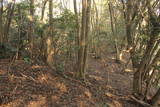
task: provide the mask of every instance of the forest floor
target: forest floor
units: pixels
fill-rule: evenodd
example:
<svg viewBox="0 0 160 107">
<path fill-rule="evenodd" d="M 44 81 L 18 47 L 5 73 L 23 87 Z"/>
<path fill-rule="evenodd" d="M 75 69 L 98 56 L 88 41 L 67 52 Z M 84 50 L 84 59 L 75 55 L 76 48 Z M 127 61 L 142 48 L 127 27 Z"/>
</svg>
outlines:
<svg viewBox="0 0 160 107">
<path fill-rule="evenodd" d="M 112 58 L 112 56 L 108 56 L 104 59 L 96 59 L 89 57 L 88 62 L 88 72 L 86 78 L 86 82 L 84 83 L 73 78 L 71 73 L 64 72 L 64 77 L 56 73 L 52 70 L 46 66 L 42 64 L 29 64 L 21 60 L 17 60 L 13 62 L 8 59 L 0 60 L 0 107 L 138 107 L 130 100 L 128 96 L 131 95 L 132 90 L 131 89 L 133 74 L 132 72 L 122 72 L 122 64 L 116 62 Z"/>
</svg>

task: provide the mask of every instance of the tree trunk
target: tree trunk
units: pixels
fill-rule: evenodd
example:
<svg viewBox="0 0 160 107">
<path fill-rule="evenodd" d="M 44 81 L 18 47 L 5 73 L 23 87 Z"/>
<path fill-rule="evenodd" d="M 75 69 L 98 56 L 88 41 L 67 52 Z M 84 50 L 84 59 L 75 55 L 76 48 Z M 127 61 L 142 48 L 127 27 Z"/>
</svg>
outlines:
<svg viewBox="0 0 160 107">
<path fill-rule="evenodd" d="M 87 3 L 86 17 L 86 24 L 85 29 L 86 27 L 85 34 L 85 41 L 86 45 L 85 43 L 84 57 L 84 63 L 83 68 L 84 74 L 86 70 L 87 61 L 88 51 L 88 41 L 90 29 L 90 12 L 91 4 L 91 0 L 88 0 Z"/>
<path fill-rule="evenodd" d="M 78 71 L 76 75 L 78 77 L 76 78 L 85 79 L 86 66 L 87 56 L 88 40 L 89 27 L 90 21 L 90 11 L 91 1 L 89 0 L 82 0 L 82 26 L 81 31 L 80 46 L 78 60 Z"/>
<path fill-rule="evenodd" d="M 49 0 L 49 27 L 47 41 L 46 40 L 47 44 L 47 62 L 49 66 L 53 68 L 54 66 L 54 56 L 53 41 L 53 4 L 52 0 Z"/>
<path fill-rule="evenodd" d="M 45 9 L 46 5 L 48 0 L 45 0 L 42 8 L 41 16 L 41 20 L 43 23 Z"/>
<path fill-rule="evenodd" d="M 116 20 L 115 20 L 114 10 L 113 11 L 112 4 L 110 3 L 108 4 L 109 5 L 110 19 L 111 20 L 111 29 L 112 29 L 112 33 L 114 38 L 115 51 L 116 50 L 116 59 L 118 61 L 120 60 L 120 52 L 118 47 L 118 44 L 117 44 L 117 35 L 115 31 L 116 31 L 116 25 L 115 25 Z M 114 18 L 114 21 L 113 21 Z M 115 21 L 115 22 L 114 22 Z"/>
<path fill-rule="evenodd" d="M 3 0 L 0 0 L 1 7 L 0 8 L 0 43 L 4 42 L 3 41 L 3 22 L 1 21 L 3 21 L 2 17 L 3 13 Z"/>
<path fill-rule="evenodd" d="M 3 34 L 4 32 L 3 36 L 5 36 L 3 38 L 4 42 L 8 42 L 8 38 L 9 40 L 8 36 L 10 28 L 11 23 L 13 16 L 15 4 L 15 0 L 14 3 L 9 4 L 8 10 L 6 23 L 4 27 L 5 27 L 4 30 Z"/>
<path fill-rule="evenodd" d="M 29 35 L 30 51 L 30 57 L 33 58 L 34 42 L 34 36 L 33 38 L 34 32 L 34 0 L 30 0 L 30 22 Z"/>
<path fill-rule="evenodd" d="M 157 29 L 157 24 L 158 26 L 159 24 L 159 23 L 155 21 L 158 21 L 154 18 L 155 19 L 150 19 L 151 23 L 153 23 L 154 26 L 154 23 L 156 23 L 156 26 L 151 27 L 153 28 L 152 29 L 150 36 L 150 39 L 147 44 L 147 46 L 145 50 L 145 52 L 142 59 L 140 63 L 140 66 L 139 66 L 137 71 L 134 75 L 133 87 L 133 91 L 136 93 L 141 93 L 142 89 L 142 80 L 143 82 L 142 77 L 142 72 L 143 74 L 145 70 L 147 67 L 145 66 L 149 66 L 148 63 L 151 60 L 150 57 L 148 57 L 152 52 L 153 48 L 154 50 L 155 41 L 157 40 L 159 33 L 159 31 Z M 150 17 L 153 18 L 153 16 Z M 137 89 L 139 90 L 134 90 Z M 157 56 L 159 56 L 158 54 Z M 157 63 L 157 60 L 156 61 Z"/>
<path fill-rule="evenodd" d="M 79 50 L 80 42 L 80 25 L 78 15 L 77 8 L 77 4 L 76 0 L 73 0 L 74 6 L 74 10 L 76 17 L 76 23 L 77 27 L 76 32 L 76 40 L 75 38 L 76 42 L 75 40 L 76 45 L 78 48 Z M 78 59 L 79 54 L 77 50 L 76 53 L 77 51 L 77 61 Z"/>
</svg>

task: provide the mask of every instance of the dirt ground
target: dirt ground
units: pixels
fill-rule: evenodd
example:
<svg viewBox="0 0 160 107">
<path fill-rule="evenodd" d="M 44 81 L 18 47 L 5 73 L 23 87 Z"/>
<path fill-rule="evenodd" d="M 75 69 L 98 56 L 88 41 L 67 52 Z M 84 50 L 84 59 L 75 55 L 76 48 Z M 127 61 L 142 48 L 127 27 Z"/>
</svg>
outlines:
<svg viewBox="0 0 160 107">
<path fill-rule="evenodd" d="M 68 73 L 64 71 L 64 77 L 56 73 L 52 70 L 46 66 L 42 64 L 28 64 L 21 60 L 17 60 L 13 62 L 8 59 L 0 60 L 0 107 L 139 107 L 131 101 L 128 96 L 131 95 L 132 90 L 131 89 L 133 73 L 131 72 L 122 72 L 122 65 L 116 62 L 112 58 L 112 56 L 108 56 L 107 58 L 103 59 L 96 59 L 89 57 L 88 62 L 88 72 L 86 78 L 86 83 L 82 83 L 82 82 L 72 78 L 72 74 L 77 71 Z"/>
</svg>

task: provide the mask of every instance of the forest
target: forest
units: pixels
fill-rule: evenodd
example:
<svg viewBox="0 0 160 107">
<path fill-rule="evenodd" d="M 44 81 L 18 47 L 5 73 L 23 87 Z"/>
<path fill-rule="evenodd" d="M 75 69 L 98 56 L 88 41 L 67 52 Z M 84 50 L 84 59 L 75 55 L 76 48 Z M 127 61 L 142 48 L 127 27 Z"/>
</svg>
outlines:
<svg viewBox="0 0 160 107">
<path fill-rule="evenodd" d="M 160 0 L 0 0 L 0 107 L 160 107 Z"/>
</svg>

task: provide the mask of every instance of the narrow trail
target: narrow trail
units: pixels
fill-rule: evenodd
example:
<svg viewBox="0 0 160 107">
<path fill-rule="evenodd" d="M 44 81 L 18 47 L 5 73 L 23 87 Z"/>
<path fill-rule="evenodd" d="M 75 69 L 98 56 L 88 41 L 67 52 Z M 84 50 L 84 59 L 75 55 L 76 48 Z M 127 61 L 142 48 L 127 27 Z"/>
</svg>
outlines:
<svg viewBox="0 0 160 107">
<path fill-rule="evenodd" d="M 101 59 L 97 59 L 89 58 L 88 63 L 89 69 L 92 71 L 89 74 L 90 77 L 95 79 L 96 82 L 98 87 L 103 87 L 104 94 L 111 99 L 110 102 L 111 103 L 110 105 L 114 107 L 135 107 L 135 105 L 129 103 L 125 100 L 128 100 L 127 96 L 130 95 L 131 95 L 132 91 L 132 82 L 133 74 L 130 72 L 123 72 L 121 71 L 122 67 L 122 65 L 118 63 L 117 63 L 110 57 L 111 58 Z"/>
</svg>

